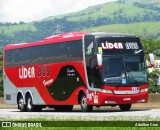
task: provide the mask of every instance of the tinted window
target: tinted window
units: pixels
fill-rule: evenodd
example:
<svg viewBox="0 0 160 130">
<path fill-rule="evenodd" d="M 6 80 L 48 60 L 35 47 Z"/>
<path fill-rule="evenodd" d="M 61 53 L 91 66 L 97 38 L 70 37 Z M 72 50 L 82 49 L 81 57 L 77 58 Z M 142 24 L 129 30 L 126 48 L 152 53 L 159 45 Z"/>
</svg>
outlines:
<svg viewBox="0 0 160 130">
<path fill-rule="evenodd" d="M 35 46 L 37 47 L 32 47 L 28 48 L 28 53 L 32 54 L 31 55 L 30 57 L 27 57 L 31 59 L 30 63 L 31 62 L 30 64 L 42 64 L 44 61 L 44 52 L 45 54 L 44 50 L 44 46 Z"/>
<path fill-rule="evenodd" d="M 86 38 L 85 41 L 85 52 L 86 56 L 89 56 L 94 54 L 94 49 L 95 43 L 94 39 L 92 39 Z"/>
<path fill-rule="evenodd" d="M 69 56 L 69 60 L 82 60 L 83 59 L 82 46 L 82 41 L 73 41 L 68 43 Z"/>
<path fill-rule="evenodd" d="M 96 56 L 94 55 L 95 49 L 95 42 L 93 38 L 89 37 L 87 38 L 85 38 L 85 51 L 86 63 L 87 67 L 91 67 L 91 64 L 93 64 L 94 66 L 95 62 L 96 59 L 93 59 L 93 56 Z"/>
<path fill-rule="evenodd" d="M 13 59 L 13 65 L 12 66 L 22 65 L 20 64 L 21 58 L 20 59 L 21 55 L 22 54 L 20 49 L 17 49 L 13 50 L 13 56 L 14 54 Z"/>
<path fill-rule="evenodd" d="M 66 43 L 60 43 L 56 44 L 53 44 L 45 46 L 45 62 L 47 63 L 58 62 L 62 62 L 67 61 L 67 47 Z"/>
<path fill-rule="evenodd" d="M 11 67 L 13 63 L 13 50 L 9 50 L 11 51 L 6 51 L 6 56 L 5 61 L 6 59 L 5 66 L 7 67 Z"/>
<path fill-rule="evenodd" d="M 63 43 L 59 43 L 44 45 L 32 47 L 17 49 L 6 51 L 6 67 L 22 66 L 38 64 L 50 63 L 63 62 L 77 60 L 82 60 L 83 55 L 82 54 L 82 41 L 70 41 L 72 42 Z"/>
</svg>

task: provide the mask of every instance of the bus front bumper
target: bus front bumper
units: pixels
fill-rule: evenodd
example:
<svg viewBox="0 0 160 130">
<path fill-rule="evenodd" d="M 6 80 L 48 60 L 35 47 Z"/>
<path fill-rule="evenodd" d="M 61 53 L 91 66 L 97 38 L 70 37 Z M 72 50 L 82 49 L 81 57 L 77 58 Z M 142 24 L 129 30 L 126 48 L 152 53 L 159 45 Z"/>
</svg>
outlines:
<svg viewBox="0 0 160 130">
<path fill-rule="evenodd" d="M 122 94 L 124 95 L 120 94 L 122 95 L 118 94 L 111 94 L 99 92 L 92 92 L 89 94 L 87 94 L 87 101 L 89 105 L 111 105 L 126 104 L 140 103 L 144 103 L 148 102 L 148 92 L 141 92 L 137 94 Z"/>
</svg>

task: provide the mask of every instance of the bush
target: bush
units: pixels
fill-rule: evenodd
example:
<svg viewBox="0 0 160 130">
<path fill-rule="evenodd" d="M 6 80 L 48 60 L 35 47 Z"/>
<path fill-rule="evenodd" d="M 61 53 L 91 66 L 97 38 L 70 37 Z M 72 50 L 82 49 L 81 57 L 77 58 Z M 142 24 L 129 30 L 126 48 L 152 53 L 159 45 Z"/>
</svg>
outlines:
<svg viewBox="0 0 160 130">
<path fill-rule="evenodd" d="M 160 86 L 154 87 L 156 86 L 149 86 L 149 93 L 160 93 Z"/>
<path fill-rule="evenodd" d="M 0 97 L 3 97 L 3 84 L 0 84 Z"/>
<path fill-rule="evenodd" d="M 149 73 L 148 71 L 148 79 L 149 89 L 149 93 L 160 93 L 160 86 L 157 85 L 157 79 L 159 74 L 160 76 L 160 71 L 158 69 L 154 69 L 153 71 Z"/>
</svg>

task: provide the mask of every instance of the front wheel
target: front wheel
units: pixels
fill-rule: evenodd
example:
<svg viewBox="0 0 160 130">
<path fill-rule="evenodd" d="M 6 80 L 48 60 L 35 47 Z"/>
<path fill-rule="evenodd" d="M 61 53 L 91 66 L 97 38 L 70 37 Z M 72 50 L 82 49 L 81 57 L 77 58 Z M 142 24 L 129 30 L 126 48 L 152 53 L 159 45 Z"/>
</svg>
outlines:
<svg viewBox="0 0 160 130">
<path fill-rule="evenodd" d="M 93 110 L 93 106 L 91 105 L 87 105 L 87 102 L 86 95 L 83 93 L 81 96 L 80 104 L 82 112 L 91 112 Z"/>
<path fill-rule="evenodd" d="M 131 104 L 120 104 L 119 106 L 122 112 L 123 111 L 129 111 L 131 107 Z"/>
</svg>

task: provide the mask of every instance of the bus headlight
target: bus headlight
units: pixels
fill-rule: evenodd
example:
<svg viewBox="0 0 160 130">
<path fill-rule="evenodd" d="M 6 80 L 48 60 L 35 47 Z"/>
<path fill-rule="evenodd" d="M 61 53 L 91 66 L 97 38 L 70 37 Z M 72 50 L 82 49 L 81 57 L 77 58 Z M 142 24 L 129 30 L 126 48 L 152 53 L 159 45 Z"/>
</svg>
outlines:
<svg viewBox="0 0 160 130">
<path fill-rule="evenodd" d="M 141 89 L 140 93 L 141 92 L 148 92 L 148 88 L 144 88 L 146 89 Z"/>
<path fill-rule="evenodd" d="M 112 90 L 108 90 L 102 89 L 102 92 L 105 93 L 113 94 L 113 91 Z"/>
</svg>

